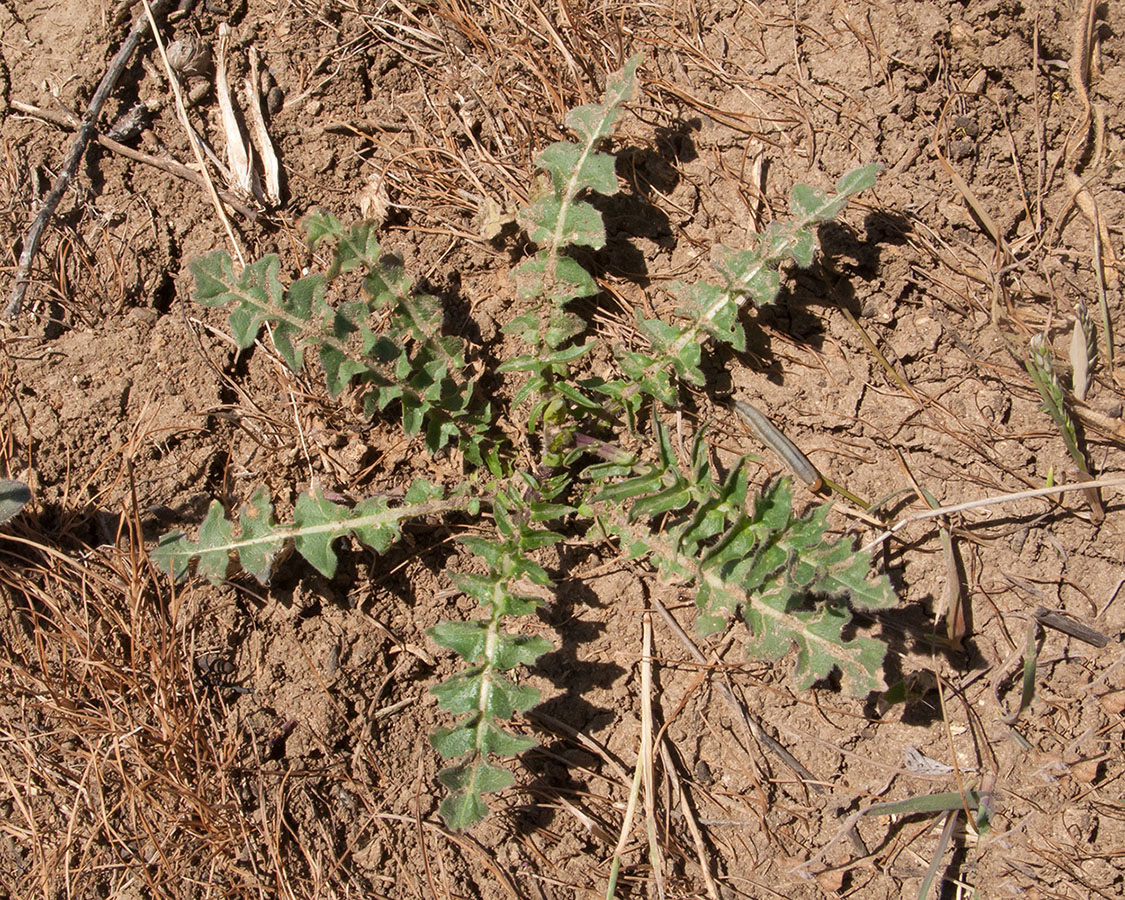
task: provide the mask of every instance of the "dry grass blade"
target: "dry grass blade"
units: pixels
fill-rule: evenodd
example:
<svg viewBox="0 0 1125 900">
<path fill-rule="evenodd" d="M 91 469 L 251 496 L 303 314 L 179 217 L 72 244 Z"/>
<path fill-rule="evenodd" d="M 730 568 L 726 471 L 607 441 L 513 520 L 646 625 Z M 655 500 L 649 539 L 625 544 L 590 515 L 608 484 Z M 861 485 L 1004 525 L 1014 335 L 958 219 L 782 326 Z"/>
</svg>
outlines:
<svg viewBox="0 0 1125 900">
<path fill-rule="evenodd" d="M 636 759 L 631 787 L 628 796 L 617 845 L 614 849 L 607 881 L 606 900 L 615 900 L 622 855 L 626 852 L 632 830 L 632 823 L 641 798 L 645 792 L 646 815 L 649 801 L 654 792 L 645 790 L 647 781 L 651 780 L 651 755 L 646 765 L 645 752 L 644 726 L 642 721 L 642 739 Z M 651 667 L 651 655 L 642 655 L 642 679 L 645 665 Z M 654 822 L 654 816 L 647 816 L 650 827 Z M 648 733 L 649 743 L 651 747 L 651 720 Z M 649 686 L 651 690 L 651 668 L 649 668 Z M 651 641 L 650 632 L 646 631 L 646 639 Z M 661 873 L 654 872 L 654 878 L 659 878 Z"/>
<path fill-rule="evenodd" d="M 242 266 L 246 264 L 239 242 L 236 238 L 211 177 L 198 141 L 188 119 L 180 86 L 168 59 L 166 49 L 157 27 L 147 0 L 143 0 L 146 12 L 148 16 L 175 100 L 178 118 L 185 131 L 189 143 L 195 156 L 201 175 L 205 181 L 210 197 L 230 242 L 234 254 Z"/>
<path fill-rule="evenodd" d="M 708 850 L 698 823 L 693 801 L 676 771 L 675 763 L 666 741 L 662 741 L 660 747 L 661 757 L 676 796 L 680 798 L 682 812 L 696 851 L 696 857 L 706 888 L 708 896 L 712 900 L 721 900 L 719 890 L 712 874 Z"/>
<path fill-rule="evenodd" d="M 265 177 L 265 194 L 270 203 L 278 206 L 281 202 L 280 164 L 269 133 L 262 110 L 262 99 L 260 93 L 261 77 L 259 55 L 256 47 L 251 47 L 249 53 L 249 73 L 245 81 L 245 92 L 247 108 L 249 113 L 252 134 L 261 158 Z"/>
<path fill-rule="evenodd" d="M 873 549 L 907 525 L 911 523 L 964 511 L 1009 503 L 1020 500 L 1054 496 L 1075 491 L 1097 490 L 1125 485 L 1125 476 L 1110 476 L 1076 484 L 1070 484 L 1006 494 L 928 510 L 909 515 L 876 537 L 865 546 L 865 550 Z"/>
<path fill-rule="evenodd" d="M 253 192 L 254 176 L 251 150 L 243 135 L 240 121 L 234 109 L 227 73 L 227 58 L 229 50 L 230 27 L 224 22 L 219 25 L 219 36 L 215 62 L 215 88 L 221 115 L 221 123 L 225 140 L 227 163 L 232 179 L 231 187 L 248 196 Z M 253 98 L 257 97 L 256 85 Z"/>
<path fill-rule="evenodd" d="M 641 664 L 642 720 L 641 743 L 639 754 L 643 773 L 642 777 L 646 818 L 646 833 L 648 838 L 649 856 L 657 897 L 661 900 L 665 897 L 664 863 L 659 840 L 656 806 L 654 730 L 653 726 L 652 643 L 651 612 L 645 611 L 642 621 L 643 642 Z"/>
<path fill-rule="evenodd" d="M 0 593 L 7 654 L 3 669 L 4 691 L 18 714 L 8 717 L 0 753 L 7 798 L 22 814 L 26 831 L 19 842 L 43 861 L 27 871 L 42 878 L 42 896 L 79 896 L 102 888 L 112 895 L 139 881 L 150 897 L 178 897 L 182 878 L 194 878 L 211 861 L 234 860 L 242 849 L 237 816 L 233 816 L 226 743 L 209 729 L 210 714 L 200 702 L 181 644 L 155 593 L 142 553 L 81 561 L 60 551 L 44 553 L 29 541 L 18 558 L 5 553 L 0 574 Z M 52 823 L 41 797 L 57 810 L 68 810 L 65 820 Z"/>
</svg>

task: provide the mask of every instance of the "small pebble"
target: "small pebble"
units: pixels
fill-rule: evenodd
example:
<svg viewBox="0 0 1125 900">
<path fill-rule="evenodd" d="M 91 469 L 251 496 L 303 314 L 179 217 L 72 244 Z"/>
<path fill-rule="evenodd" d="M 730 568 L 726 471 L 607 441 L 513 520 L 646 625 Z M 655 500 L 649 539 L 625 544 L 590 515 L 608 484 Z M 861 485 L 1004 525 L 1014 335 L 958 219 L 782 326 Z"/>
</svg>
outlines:
<svg viewBox="0 0 1125 900">
<path fill-rule="evenodd" d="M 694 766 L 694 777 L 696 782 L 703 786 L 709 786 L 714 783 L 714 777 L 710 767 L 706 761 L 699 759 Z"/>
<path fill-rule="evenodd" d="M 284 92 L 275 84 L 268 92 L 266 98 L 266 103 L 267 109 L 270 115 L 275 115 L 280 112 L 284 104 Z"/>
<path fill-rule="evenodd" d="M 200 79 L 193 82 L 189 88 L 188 93 L 188 101 L 190 105 L 198 105 L 210 92 L 211 86 L 208 81 Z"/>
</svg>

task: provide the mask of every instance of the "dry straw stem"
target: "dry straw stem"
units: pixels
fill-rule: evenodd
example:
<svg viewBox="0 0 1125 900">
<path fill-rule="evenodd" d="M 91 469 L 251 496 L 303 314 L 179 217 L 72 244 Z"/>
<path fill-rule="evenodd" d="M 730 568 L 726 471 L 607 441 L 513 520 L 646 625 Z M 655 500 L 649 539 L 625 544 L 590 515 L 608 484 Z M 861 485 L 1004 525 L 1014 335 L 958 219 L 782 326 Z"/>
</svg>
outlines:
<svg viewBox="0 0 1125 900">
<path fill-rule="evenodd" d="M 660 748 L 661 758 L 663 762 L 675 796 L 679 798 L 684 819 L 692 839 L 701 873 L 704 880 L 708 896 L 712 900 L 720 900 L 721 895 L 712 875 L 707 847 L 698 823 L 693 801 L 676 771 L 675 762 L 666 742 L 662 742 Z"/>
<path fill-rule="evenodd" d="M 207 185 L 204 176 L 173 159 L 158 157 L 134 149 L 97 132 L 92 139 L 101 146 L 117 154 L 168 173 L 206 189 Z M 13 99 L 10 106 L 18 112 L 38 118 L 62 128 L 74 129 L 80 126 L 80 118 L 68 110 L 51 111 Z M 257 221 L 258 212 L 245 204 L 229 191 L 217 189 L 218 194 L 223 203 L 250 221 Z"/>
<path fill-rule="evenodd" d="M 265 180 L 265 194 L 270 203 L 278 206 L 281 201 L 280 165 L 267 128 L 261 106 L 262 100 L 260 93 L 260 65 L 259 54 L 256 47 L 251 47 L 249 51 L 249 73 L 245 80 L 246 102 L 249 113 L 252 132 L 261 157 Z"/>
<path fill-rule="evenodd" d="M 195 157 L 213 204 L 226 232 L 235 256 L 241 266 L 245 266 L 245 259 L 226 214 L 193 130 L 190 124 L 177 77 L 170 64 L 163 41 L 160 35 L 148 0 L 143 0 L 147 16 L 156 41 L 175 100 L 177 113 Z"/>
<path fill-rule="evenodd" d="M 645 802 L 646 824 L 650 860 L 657 896 L 661 900 L 665 897 L 664 868 L 657 827 L 656 808 L 655 765 L 653 717 L 652 652 L 652 630 L 651 613 L 645 610 L 642 620 L 642 650 L 641 673 L 642 708 L 642 726 L 640 760 L 643 770 L 643 782 Z"/>
<path fill-rule="evenodd" d="M 663 873 L 656 833 L 652 743 L 651 615 L 646 610 L 642 622 L 643 635 L 642 640 L 641 673 L 642 683 L 642 734 L 626 808 L 617 844 L 613 853 L 607 885 L 606 900 L 614 900 L 622 857 L 630 839 L 632 824 L 640 798 L 643 792 L 646 817 L 646 830 L 649 840 L 650 861 L 657 891 L 659 897 L 664 898 Z"/>
<path fill-rule="evenodd" d="M 1072 51 L 1069 69 L 1071 84 L 1083 107 L 1082 116 L 1066 149 L 1066 184 L 1073 204 L 1077 205 L 1094 230 L 1097 258 L 1096 265 L 1100 277 L 1104 278 L 1103 266 L 1111 273 L 1113 282 L 1117 281 L 1117 261 L 1107 226 L 1099 215 L 1095 199 L 1080 174 L 1084 168 L 1098 169 L 1104 162 L 1105 111 L 1100 104 L 1093 104 L 1088 93 L 1094 50 L 1099 37 L 1097 26 L 1097 0 L 1086 0 L 1075 19 L 1072 38 Z M 1091 125 L 1094 132 L 1094 148 L 1088 163 L 1082 162 L 1090 145 Z"/>
<path fill-rule="evenodd" d="M 254 192 L 254 177 L 251 148 L 243 137 L 241 125 L 234 109 L 227 72 L 227 61 L 231 31 L 227 22 L 219 24 L 219 36 L 215 56 L 215 85 L 226 149 L 227 165 L 235 188 L 246 196 Z"/>
<path fill-rule="evenodd" d="M 945 516 L 959 512 L 1016 502 L 1021 500 L 1058 495 L 1073 491 L 1094 490 L 1125 485 L 1125 476 L 1117 475 L 1080 483 L 1063 485 L 996 496 L 923 511 L 907 516 L 879 535 L 862 548 L 863 552 L 870 552 L 907 525 L 918 521 Z"/>
</svg>

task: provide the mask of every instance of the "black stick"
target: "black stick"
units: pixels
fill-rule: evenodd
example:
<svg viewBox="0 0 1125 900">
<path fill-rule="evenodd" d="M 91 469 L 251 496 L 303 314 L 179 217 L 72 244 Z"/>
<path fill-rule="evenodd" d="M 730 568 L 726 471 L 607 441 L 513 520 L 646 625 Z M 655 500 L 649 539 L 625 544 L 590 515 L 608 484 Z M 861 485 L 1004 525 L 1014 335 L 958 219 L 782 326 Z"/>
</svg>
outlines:
<svg viewBox="0 0 1125 900">
<path fill-rule="evenodd" d="M 5 312 L 7 318 L 14 319 L 19 315 L 30 279 L 31 268 L 46 226 L 73 180 L 83 156 L 95 132 L 98 119 L 105 103 L 148 29 L 147 15 L 142 11 L 135 20 L 125 41 L 113 59 L 86 110 L 65 163 L 52 188 L 25 237 L 16 272 L 11 298 Z M 151 5 L 154 16 L 163 13 L 171 0 L 156 0 Z"/>
</svg>

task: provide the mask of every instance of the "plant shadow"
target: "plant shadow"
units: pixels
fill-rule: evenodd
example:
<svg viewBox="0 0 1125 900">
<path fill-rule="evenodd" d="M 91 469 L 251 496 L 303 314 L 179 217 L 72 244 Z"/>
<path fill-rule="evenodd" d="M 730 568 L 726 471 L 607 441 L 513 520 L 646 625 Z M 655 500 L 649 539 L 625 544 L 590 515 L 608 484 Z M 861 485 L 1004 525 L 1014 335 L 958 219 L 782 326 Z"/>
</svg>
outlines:
<svg viewBox="0 0 1125 900">
<path fill-rule="evenodd" d="M 604 603 L 587 584 L 576 579 L 559 579 L 555 602 L 541 610 L 541 616 L 565 639 L 557 649 L 541 656 L 532 670 L 545 678 L 562 692 L 536 706 L 529 716 L 544 723 L 549 732 L 552 719 L 577 732 L 592 732 L 611 724 L 616 718 L 616 711 L 591 702 L 590 698 L 609 689 L 627 673 L 618 663 L 582 658 L 580 648 L 603 636 L 607 627 L 604 621 L 596 621 L 588 614 L 605 608 Z M 525 754 L 521 762 L 532 777 L 526 788 L 532 793 L 545 797 L 585 790 L 575 776 L 582 767 L 574 758 L 575 753 L 586 753 L 564 738 L 560 737 L 544 744 L 539 751 Z M 550 805 L 536 804 L 513 812 L 519 829 L 545 827 L 554 816 Z M 589 548 L 575 548 L 561 551 L 559 566 L 561 572 L 573 571 Z"/>
</svg>

